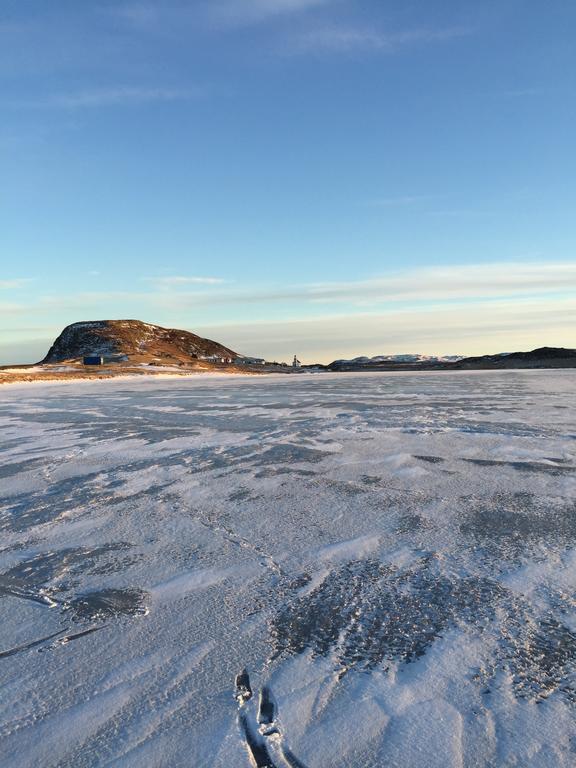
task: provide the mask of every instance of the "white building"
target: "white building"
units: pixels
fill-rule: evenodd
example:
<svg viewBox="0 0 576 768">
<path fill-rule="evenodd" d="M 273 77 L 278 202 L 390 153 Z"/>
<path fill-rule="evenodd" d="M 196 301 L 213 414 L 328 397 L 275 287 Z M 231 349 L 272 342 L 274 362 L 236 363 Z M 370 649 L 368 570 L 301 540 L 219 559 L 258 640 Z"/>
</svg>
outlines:
<svg viewBox="0 0 576 768">
<path fill-rule="evenodd" d="M 265 360 L 261 358 L 249 357 L 240 357 L 235 360 L 236 364 L 251 365 L 265 365 Z"/>
</svg>

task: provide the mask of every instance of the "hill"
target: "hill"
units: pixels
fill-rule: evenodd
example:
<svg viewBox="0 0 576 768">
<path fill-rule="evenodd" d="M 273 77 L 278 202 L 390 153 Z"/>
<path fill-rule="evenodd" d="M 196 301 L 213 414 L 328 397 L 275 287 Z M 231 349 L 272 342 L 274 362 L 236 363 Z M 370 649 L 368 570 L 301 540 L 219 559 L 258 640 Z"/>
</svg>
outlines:
<svg viewBox="0 0 576 768">
<path fill-rule="evenodd" d="M 507 369 L 530 368 L 571 368 L 576 367 L 576 349 L 549 347 L 542 347 L 526 352 L 521 352 L 465 358 L 449 365 L 449 369 Z"/>
<path fill-rule="evenodd" d="M 102 320 L 79 322 L 67 326 L 54 342 L 41 364 L 55 363 L 80 359 L 87 355 L 97 355 L 132 364 L 144 363 L 172 364 L 189 363 L 199 358 L 213 355 L 234 360 L 240 355 L 221 344 L 184 330 L 165 328 L 135 320 Z"/>
</svg>

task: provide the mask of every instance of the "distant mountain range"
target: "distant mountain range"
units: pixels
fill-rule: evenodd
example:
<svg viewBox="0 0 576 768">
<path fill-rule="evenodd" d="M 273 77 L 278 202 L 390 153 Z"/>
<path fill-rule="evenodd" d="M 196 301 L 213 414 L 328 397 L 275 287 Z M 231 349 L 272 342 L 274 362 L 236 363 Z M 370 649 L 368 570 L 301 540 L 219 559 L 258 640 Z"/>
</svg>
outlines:
<svg viewBox="0 0 576 768">
<path fill-rule="evenodd" d="M 443 356 L 435 356 L 416 354 L 399 354 L 395 355 L 384 355 L 372 357 L 368 357 L 362 356 L 347 360 L 347 359 L 336 360 L 330 365 L 375 365 L 386 362 L 399 363 L 426 363 L 455 362 L 464 359 L 464 356 L 455 355 Z"/>
<path fill-rule="evenodd" d="M 360 357 L 348 360 L 336 360 L 325 368 L 332 371 L 387 370 L 464 370 L 539 368 L 576 368 L 576 349 L 549 347 L 543 347 L 527 352 L 519 352 L 470 357 L 451 356 L 439 357 L 413 354 L 397 355 L 387 355 L 372 357 Z"/>
<path fill-rule="evenodd" d="M 203 338 L 187 331 L 175 329 L 169 329 L 135 320 L 102 320 L 75 323 L 66 327 L 58 337 L 41 363 L 55 363 L 80 359 L 86 356 L 95 355 L 133 364 L 144 363 L 172 364 L 189 363 L 195 360 L 213 356 L 233 360 L 240 357 L 236 352 L 215 341 Z"/>
</svg>

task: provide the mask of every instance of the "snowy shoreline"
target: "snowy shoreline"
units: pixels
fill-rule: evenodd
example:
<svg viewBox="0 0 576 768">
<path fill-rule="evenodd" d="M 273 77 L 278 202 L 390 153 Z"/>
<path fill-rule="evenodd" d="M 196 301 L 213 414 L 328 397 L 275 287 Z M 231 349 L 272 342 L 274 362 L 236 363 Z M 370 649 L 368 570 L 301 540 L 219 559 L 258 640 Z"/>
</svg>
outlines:
<svg viewBox="0 0 576 768">
<path fill-rule="evenodd" d="M 320 379 L 331 377 L 343 378 L 366 377 L 376 377 L 384 379 L 399 377 L 432 377 L 436 376 L 451 377 L 507 375 L 519 374 L 536 375 L 571 375 L 574 369 L 558 368 L 545 369 L 541 368 L 533 369 L 520 368 L 516 369 L 475 369 L 451 371 L 447 370 L 428 370 L 412 371 L 408 370 L 390 371 L 302 371 L 297 374 L 266 371 L 249 371 L 219 372 L 215 371 L 163 372 L 152 372 L 148 371 L 120 373 L 115 372 L 108 374 L 86 376 L 78 375 L 70 376 L 46 375 L 42 373 L 36 378 L 14 373 L 14 377 L 19 376 L 18 380 L 0 379 L 0 388 L 19 386 L 42 385 L 46 384 L 67 385 L 92 383 L 99 384 L 121 380 L 148 382 L 157 379 L 165 379 L 194 381 L 206 379 L 221 380 L 247 379 L 270 380 L 294 380 L 301 377 Z M 0 376 L 5 372 L 0 371 Z"/>
<path fill-rule="evenodd" d="M 68 376 L 48 375 L 41 373 L 36 379 L 33 375 L 7 373 L 7 377 L 13 375 L 18 378 L 12 382 L 9 378 L 0 380 L 0 387 L 19 385 L 26 386 L 36 384 L 68 384 L 92 382 L 97 383 L 107 382 L 121 379 L 134 381 L 160 378 L 177 379 L 192 379 L 198 377 L 221 378 L 247 377 L 268 375 L 264 373 L 236 372 L 227 372 L 195 371 L 183 373 L 169 372 L 115 373 L 87 376 L 78 375 Z M 5 372 L 0 371 L 0 376 Z"/>
</svg>

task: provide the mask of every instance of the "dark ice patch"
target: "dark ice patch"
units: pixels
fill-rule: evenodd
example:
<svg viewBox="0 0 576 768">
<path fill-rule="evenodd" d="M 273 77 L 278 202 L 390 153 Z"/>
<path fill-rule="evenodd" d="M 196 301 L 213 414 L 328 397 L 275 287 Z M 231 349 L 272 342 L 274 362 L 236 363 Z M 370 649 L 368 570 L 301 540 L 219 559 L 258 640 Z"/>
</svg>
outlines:
<svg viewBox="0 0 576 768">
<path fill-rule="evenodd" d="M 0 575 L 0 597 L 11 596 L 46 604 L 52 604 L 59 601 L 58 593 L 66 588 L 65 584 L 54 584 L 64 576 L 68 578 L 93 566 L 101 558 L 110 553 L 125 550 L 132 545 L 122 542 L 94 547 L 68 548 L 41 554 L 24 560 Z"/>
<path fill-rule="evenodd" d="M 502 468 L 509 467 L 519 472 L 548 474 L 555 477 L 576 472 L 576 467 L 572 466 L 546 464 L 541 462 L 488 460 L 467 458 L 463 460 L 469 463 L 484 467 Z"/>
<path fill-rule="evenodd" d="M 382 478 L 379 476 L 365 475 L 360 476 L 360 481 L 364 484 L 369 486 L 372 485 L 377 485 L 381 482 Z"/>
<path fill-rule="evenodd" d="M 296 445 L 279 443 L 269 448 L 257 456 L 256 464 L 277 464 L 286 463 L 290 464 L 299 463 L 317 463 L 323 460 L 325 457 L 330 455 L 330 452 L 320 450 Z"/>
<path fill-rule="evenodd" d="M 535 621 L 523 615 L 521 624 L 517 623 L 515 630 L 508 640 L 509 650 L 508 665 L 512 674 L 512 684 L 516 696 L 534 701 L 540 701 L 559 690 L 576 704 L 576 689 L 574 681 L 574 674 L 576 670 L 576 635 L 553 617 L 544 617 Z"/>
<path fill-rule="evenodd" d="M 305 477 L 314 477 L 317 473 L 314 471 L 291 467 L 267 467 L 254 474 L 254 477 L 259 479 L 287 475 Z"/>
<path fill-rule="evenodd" d="M 88 566 L 83 573 L 90 575 L 109 575 L 126 571 L 127 569 L 140 562 L 144 559 L 144 555 L 140 553 L 133 553 L 120 557 L 111 558 L 103 562 Z"/>
<path fill-rule="evenodd" d="M 300 595 L 288 601 L 271 622 L 275 657 L 284 654 L 298 654 L 309 651 L 318 656 L 334 655 L 339 665 L 346 669 L 356 666 L 372 668 L 388 659 L 408 663 L 424 655 L 432 643 L 448 628 L 462 622 L 481 628 L 493 614 L 494 606 L 504 593 L 504 589 L 489 579 L 471 577 L 459 579 L 433 573 L 426 562 L 409 572 L 400 574 L 374 560 L 349 563 L 335 570 L 310 594 Z"/>
<path fill-rule="evenodd" d="M 110 477 L 103 481 L 102 473 L 96 472 L 83 476 L 69 478 L 52 483 L 48 488 L 39 491 L 17 495 L 0 515 L 0 531 L 23 532 L 35 526 L 47 523 L 57 519 L 61 514 L 75 508 L 88 508 L 96 497 L 100 499 L 103 491 L 102 484 L 105 483 L 105 489 L 109 491 L 124 484 L 123 480 Z"/>
<path fill-rule="evenodd" d="M 505 663 L 512 675 L 512 686 L 517 697 L 534 701 L 542 701 L 558 690 L 576 704 L 576 689 L 574 681 L 574 674 L 576 670 L 576 635 L 563 624 L 551 616 L 535 618 L 522 609 L 509 617 L 505 639 L 507 658 Z"/>
<path fill-rule="evenodd" d="M 460 530 L 468 538 L 483 545 L 487 551 L 505 560 L 523 555 L 528 556 L 533 548 L 542 541 L 562 547 L 576 542 L 576 503 L 563 501 L 541 501 L 531 494 L 522 492 L 513 494 L 501 494 L 485 499 L 463 499 L 466 511 Z"/>
<path fill-rule="evenodd" d="M 496 645 L 487 668 L 482 668 L 472 678 L 484 688 L 483 693 L 489 693 L 499 670 L 505 670 L 510 678 L 513 692 L 517 698 L 539 703 L 553 694 L 558 694 L 576 705 L 576 634 L 549 613 L 539 616 L 534 614 L 534 606 L 520 596 L 512 596 L 499 606 L 500 622 L 497 626 Z"/>
<path fill-rule="evenodd" d="M 368 489 L 363 484 L 362 486 L 356 483 L 349 481 L 343 481 L 330 478 L 324 478 L 323 481 L 326 486 L 337 493 L 352 496 L 368 493 Z"/>
<path fill-rule="evenodd" d="M 400 517 L 395 531 L 402 534 L 408 534 L 417 531 L 422 531 L 430 529 L 432 527 L 430 522 L 424 517 L 417 514 L 405 514 Z"/>
<path fill-rule="evenodd" d="M 16 461 L 12 463 L 7 462 L 1 465 L 0 466 L 0 479 L 5 479 L 9 477 L 15 476 L 23 472 L 29 471 L 37 468 L 46 465 L 47 461 L 43 458 L 34 458 L 20 461 Z"/>
<path fill-rule="evenodd" d="M 499 670 L 506 670 L 510 676 L 515 697 L 537 702 L 555 693 L 576 704 L 576 634 L 550 613 L 543 616 L 537 614 L 535 606 L 491 579 L 474 576 L 459 577 L 440 572 L 435 557 L 424 557 L 417 566 L 406 572 L 399 572 L 376 561 L 351 562 L 335 570 L 312 593 L 298 593 L 301 584 L 295 579 L 290 586 L 294 591 L 272 620 L 273 658 L 304 653 L 332 657 L 340 677 L 351 669 L 371 669 L 393 661 L 408 664 L 425 655 L 436 639 L 452 628 L 460 626 L 475 632 L 490 632 L 494 639 L 490 668 L 473 678 L 485 688 L 491 686 Z"/>
<path fill-rule="evenodd" d="M 442 463 L 446 460 L 441 457 L 430 455 L 414 455 L 414 458 L 424 462 L 433 464 Z"/>
<path fill-rule="evenodd" d="M 88 592 L 73 599 L 67 605 L 67 609 L 71 611 L 75 620 L 104 620 L 115 617 L 145 615 L 147 610 L 144 603 L 147 593 L 137 589 L 106 589 L 98 591 Z"/>
<path fill-rule="evenodd" d="M 251 490 L 246 488 L 241 488 L 229 494 L 228 499 L 230 501 L 243 501 L 255 498 Z"/>
</svg>

